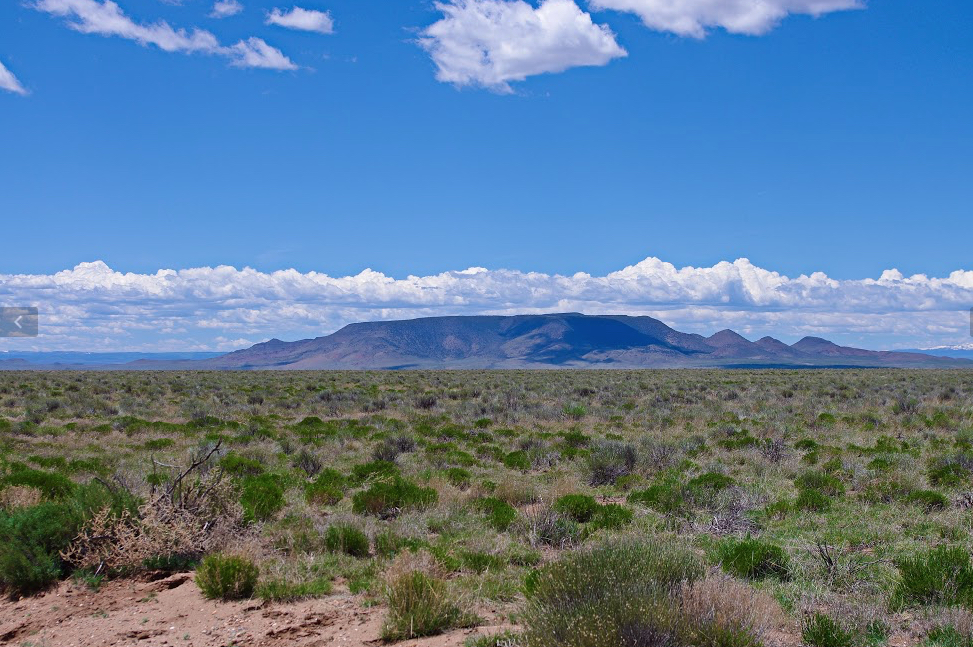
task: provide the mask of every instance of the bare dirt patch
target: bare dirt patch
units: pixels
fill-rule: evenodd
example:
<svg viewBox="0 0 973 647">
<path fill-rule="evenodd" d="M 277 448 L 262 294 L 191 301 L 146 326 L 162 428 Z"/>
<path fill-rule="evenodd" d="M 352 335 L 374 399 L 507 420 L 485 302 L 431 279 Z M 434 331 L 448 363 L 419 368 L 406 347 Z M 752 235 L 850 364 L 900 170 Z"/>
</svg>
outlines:
<svg viewBox="0 0 973 647">
<path fill-rule="evenodd" d="M 207 647 L 284 646 L 305 647 L 326 645 L 371 646 L 382 644 L 379 635 L 385 610 L 382 606 L 364 607 L 361 598 L 345 594 L 291 603 L 266 604 L 258 600 L 225 603 L 206 600 L 193 582 L 191 573 L 181 573 L 156 581 L 119 580 L 105 583 L 97 592 L 68 580 L 45 594 L 16 601 L 0 600 L 0 644 L 39 647 L 97 647 L 113 645 Z M 460 646 L 473 630 L 462 630 L 428 638 L 397 643 L 404 646 L 441 647 Z"/>
</svg>

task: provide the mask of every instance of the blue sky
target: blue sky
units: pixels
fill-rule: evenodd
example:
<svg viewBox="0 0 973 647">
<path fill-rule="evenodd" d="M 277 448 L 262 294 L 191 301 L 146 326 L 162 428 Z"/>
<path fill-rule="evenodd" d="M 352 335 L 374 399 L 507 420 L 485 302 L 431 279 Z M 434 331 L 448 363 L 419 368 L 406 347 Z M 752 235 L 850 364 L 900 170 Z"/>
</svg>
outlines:
<svg viewBox="0 0 973 647">
<path fill-rule="evenodd" d="M 110 35 L 79 11 L 106 10 L 102 0 L 29 0 L 0 3 L 0 56 L 9 91 L 0 91 L 0 206 L 6 243 L 0 259 L 0 302 L 31 297 L 10 282 L 18 274 L 41 279 L 92 261 L 135 276 L 224 265 L 354 278 L 367 267 L 390 278 L 433 277 L 471 267 L 570 276 L 579 271 L 601 278 L 651 257 L 681 267 L 711 268 L 740 258 L 791 279 L 821 271 L 838 282 L 877 279 L 888 269 L 940 279 L 973 267 L 970 249 L 973 160 L 973 5 L 966 0 L 910 1 L 801 0 L 785 4 L 822 15 L 738 15 L 735 2 L 676 1 L 677 15 L 663 15 L 660 0 L 458 0 L 438 4 L 408 0 L 297 0 L 312 22 L 290 14 L 294 4 L 240 0 L 241 12 L 218 19 L 205 1 L 119 0 L 117 10 L 133 25 L 125 35 Z M 929 307 L 892 300 L 865 309 L 872 314 L 936 311 L 935 330 L 853 324 L 854 308 L 820 332 L 873 346 L 969 340 L 965 277 Z M 292 335 L 325 332 L 351 318 L 389 314 L 393 304 L 363 299 L 355 311 L 341 313 L 326 300 Z M 206 335 L 176 328 L 165 344 L 207 347 L 272 337 L 273 319 L 256 326 Z M 149 347 L 162 341 L 125 325 L 43 345 Z M 755 327 L 797 337 L 807 330 L 767 315 L 781 304 L 757 299 L 739 312 L 763 312 Z M 580 302 L 564 296 L 540 304 L 507 296 L 468 311 L 546 309 Z M 625 301 L 625 308 L 680 309 L 700 302 L 677 296 Z M 69 304 L 50 296 L 52 318 L 72 326 Z M 171 49 L 197 48 L 197 52 L 167 51 L 132 40 L 147 30 Z M 714 317 L 676 319 L 685 328 L 725 327 Z M 815 304 L 816 312 L 842 312 L 841 297 Z M 472 47 L 490 61 L 472 66 L 462 58 Z M 161 22 L 188 33 L 158 36 Z M 593 309 L 614 309 L 602 299 Z"/>
</svg>

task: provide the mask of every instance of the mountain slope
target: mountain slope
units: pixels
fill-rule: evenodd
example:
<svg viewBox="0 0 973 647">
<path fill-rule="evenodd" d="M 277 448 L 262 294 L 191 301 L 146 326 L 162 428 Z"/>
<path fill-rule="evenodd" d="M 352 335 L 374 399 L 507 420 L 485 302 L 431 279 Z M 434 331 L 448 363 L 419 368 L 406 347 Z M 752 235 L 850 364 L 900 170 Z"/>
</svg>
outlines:
<svg viewBox="0 0 973 647">
<path fill-rule="evenodd" d="M 864 350 L 840 346 L 819 338 L 808 337 L 790 346 L 768 336 L 755 343 L 728 329 L 707 338 L 677 331 L 655 318 L 631 316 L 593 316 L 571 313 L 538 315 L 433 317 L 408 320 L 351 324 L 328 336 L 294 342 L 270 341 L 216 358 L 191 363 L 194 368 L 223 369 L 296 369 L 499 368 L 600 368 L 750 366 L 973 367 L 973 362 L 909 353 Z"/>
</svg>

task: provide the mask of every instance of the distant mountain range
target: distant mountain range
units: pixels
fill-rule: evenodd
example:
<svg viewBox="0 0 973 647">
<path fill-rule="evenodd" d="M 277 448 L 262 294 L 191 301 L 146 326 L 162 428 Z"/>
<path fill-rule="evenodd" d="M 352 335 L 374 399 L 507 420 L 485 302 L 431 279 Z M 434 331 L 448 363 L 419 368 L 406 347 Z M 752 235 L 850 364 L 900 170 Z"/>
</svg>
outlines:
<svg viewBox="0 0 973 647">
<path fill-rule="evenodd" d="M 753 342 L 728 329 L 707 337 L 679 332 L 653 317 L 563 314 L 503 316 L 459 316 L 351 324 L 330 335 L 290 343 L 275 339 L 220 356 L 196 359 L 146 357 L 126 364 L 105 365 L 101 368 L 137 370 L 185 369 L 208 370 L 436 369 L 647 368 L 717 367 L 730 368 L 814 368 L 875 367 L 933 368 L 973 368 L 972 360 L 913 352 L 873 351 L 841 346 L 821 338 L 806 337 L 790 346 L 769 336 Z M 39 365 L 23 362 L 16 366 L 0 360 L 0 368 L 93 368 L 89 365 Z"/>
</svg>

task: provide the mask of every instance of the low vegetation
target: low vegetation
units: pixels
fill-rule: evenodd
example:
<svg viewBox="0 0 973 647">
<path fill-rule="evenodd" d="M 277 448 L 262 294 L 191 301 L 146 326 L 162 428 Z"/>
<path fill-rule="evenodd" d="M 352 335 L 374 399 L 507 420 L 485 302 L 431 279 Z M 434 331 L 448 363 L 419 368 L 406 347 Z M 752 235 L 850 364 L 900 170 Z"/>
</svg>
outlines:
<svg viewBox="0 0 973 647">
<path fill-rule="evenodd" d="M 382 638 L 391 642 L 490 623 L 506 627 L 500 634 L 473 633 L 467 644 L 587 647 L 630 645 L 757 647 L 781 639 L 814 647 L 878 647 L 893 644 L 973 647 L 973 373 L 958 371 L 767 371 L 136 373 L 0 373 L 0 590 L 10 598 L 40 594 L 67 577 L 89 582 L 191 570 L 202 593 L 213 600 L 256 599 L 281 602 L 349 592 L 384 616 Z"/>
</svg>

